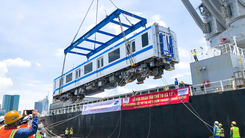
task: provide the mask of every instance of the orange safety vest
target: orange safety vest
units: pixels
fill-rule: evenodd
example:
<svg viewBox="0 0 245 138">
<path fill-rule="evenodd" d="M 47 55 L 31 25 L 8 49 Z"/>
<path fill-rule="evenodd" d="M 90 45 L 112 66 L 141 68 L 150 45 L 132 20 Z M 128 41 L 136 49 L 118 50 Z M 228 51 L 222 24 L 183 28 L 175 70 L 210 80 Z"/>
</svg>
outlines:
<svg viewBox="0 0 245 138">
<path fill-rule="evenodd" d="M 23 124 L 18 127 L 20 128 L 32 129 L 31 128 L 31 126 L 29 126 L 29 128 L 28 127 L 28 124 Z M 27 138 L 34 138 L 33 135 L 29 137 Z"/>
<path fill-rule="evenodd" d="M 7 130 L 3 129 L 6 127 L 1 127 L 0 130 L 0 138 L 14 138 L 15 135 L 18 130 L 19 129 L 11 129 Z"/>
</svg>

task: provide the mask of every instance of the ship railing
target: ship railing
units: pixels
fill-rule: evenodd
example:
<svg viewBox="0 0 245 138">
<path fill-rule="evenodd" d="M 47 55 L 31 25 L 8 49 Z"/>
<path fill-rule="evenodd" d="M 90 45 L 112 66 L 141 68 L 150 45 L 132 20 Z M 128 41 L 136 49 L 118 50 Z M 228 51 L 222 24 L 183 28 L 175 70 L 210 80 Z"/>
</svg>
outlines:
<svg viewBox="0 0 245 138">
<path fill-rule="evenodd" d="M 202 60 L 210 58 L 224 54 L 229 53 L 231 54 L 240 56 L 244 58 L 245 56 L 245 49 L 240 47 L 238 47 L 236 43 L 232 44 L 228 43 L 222 43 L 224 44 L 220 44 L 213 48 L 207 50 L 203 50 L 203 48 L 200 48 L 199 52 L 198 50 L 197 53 L 197 57 L 199 61 Z M 192 52 L 191 54 L 190 52 L 191 62 L 195 62 L 194 59 Z"/>
<path fill-rule="evenodd" d="M 206 82 L 202 84 L 192 85 L 194 86 L 189 86 L 190 88 L 190 92 L 191 96 L 196 95 L 200 95 L 213 93 L 217 93 L 221 92 L 228 91 L 235 89 L 233 83 L 236 83 L 231 80 L 233 79 L 228 79 L 224 80 L 211 82 L 205 81 Z"/>
</svg>

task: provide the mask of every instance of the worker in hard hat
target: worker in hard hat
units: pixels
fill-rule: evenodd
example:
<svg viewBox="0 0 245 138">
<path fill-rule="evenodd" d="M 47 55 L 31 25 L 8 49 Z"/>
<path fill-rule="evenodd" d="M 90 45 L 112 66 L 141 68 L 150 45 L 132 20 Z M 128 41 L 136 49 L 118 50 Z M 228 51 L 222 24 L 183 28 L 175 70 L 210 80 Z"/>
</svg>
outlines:
<svg viewBox="0 0 245 138">
<path fill-rule="evenodd" d="M 223 130 L 222 125 L 223 124 L 219 123 L 220 135 L 220 137 L 225 137 L 224 132 L 224 128 Z"/>
<path fill-rule="evenodd" d="M 175 78 L 175 83 L 174 81 L 175 87 L 175 89 L 178 89 L 179 87 L 179 80 L 178 82 L 177 78 Z"/>
<path fill-rule="evenodd" d="M 73 128 L 71 126 L 70 131 L 70 138 L 73 136 Z"/>
<path fill-rule="evenodd" d="M 36 133 L 35 138 L 41 138 L 41 130 L 40 132 L 41 128 L 42 127 L 38 126 L 38 129 Z"/>
<path fill-rule="evenodd" d="M 24 117 L 22 121 L 20 126 L 18 127 L 21 128 L 31 129 L 31 125 L 28 124 L 31 119 L 31 116 L 29 115 L 25 117 Z M 28 137 L 29 138 L 33 138 L 33 134 L 32 136 Z"/>
<path fill-rule="evenodd" d="M 234 121 L 231 122 L 230 136 L 232 138 L 240 138 L 239 128 L 237 127 L 236 126 L 236 122 Z"/>
<path fill-rule="evenodd" d="M 32 110 L 33 120 L 31 129 L 24 129 L 26 128 L 19 129 L 17 128 L 20 122 L 20 119 L 23 117 L 15 110 L 14 110 L 5 114 L 4 119 L 6 125 L 0 129 L 0 138 L 19 138 L 24 137 L 26 138 L 31 136 L 36 133 L 38 125 L 37 119 L 38 121 L 37 114 L 37 110 Z M 23 113 L 24 117 L 26 116 L 25 111 L 24 109 Z"/>
<path fill-rule="evenodd" d="M 214 123 L 213 133 L 213 137 L 216 138 L 220 138 L 220 134 L 219 123 L 220 122 L 216 121 Z"/>
<path fill-rule="evenodd" d="M 164 89 L 163 87 L 164 91 L 170 90 L 169 89 L 169 87 L 165 86 L 164 85 Z"/>
<path fill-rule="evenodd" d="M 4 116 L 0 116 L 0 130 L 2 126 L 3 128 L 4 126 Z"/>
<path fill-rule="evenodd" d="M 66 128 L 65 133 L 65 137 L 68 138 L 69 134 L 69 132 L 68 128 Z"/>
<path fill-rule="evenodd" d="M 191 50 L 191 52 L 193 55 L 195 61 L 198 61 L 196 49 L 192 50 L 194 51 Z"/>
</svg>

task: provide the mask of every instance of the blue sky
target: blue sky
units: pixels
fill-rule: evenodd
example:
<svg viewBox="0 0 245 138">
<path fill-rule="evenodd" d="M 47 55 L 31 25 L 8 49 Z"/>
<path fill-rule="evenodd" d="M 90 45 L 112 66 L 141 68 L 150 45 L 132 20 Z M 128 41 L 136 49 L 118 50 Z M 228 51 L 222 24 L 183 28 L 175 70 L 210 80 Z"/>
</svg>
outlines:
<svg viewBox="0 0 245 138">
<path fill-rule="evenodd" d="M 61 74 L 63 58 L 63 51 L 71 42 L 92 0 L 78 0 L 68 1 L 62 0 L 56 1 L 52 0 L 36 1 L 24 0 L 20 1 L 14 0 L 0 1 L 0 48 L 0 103 L 2 103 L 2 98 L 4 94 L 20 94 L 20 99 L 19 110 L 34 108 L 34 102 L 43 99 L 50 92 L 50 100 L 53 87 L 53 80 Z M 163 76 L 169 84 L 173 82 L 175 77 L 178 77 L 179 81 L 183 81 L 186 83 L 192 83 L 189 68 L 190 58 L 189 54 L 191 49 L 206 45 L 202 31 L 197 26 L 184 6 L 181 1 L 159 0 L 112 0 L 121 9 L 140 15 L 148 20 L 148 27 L 155 22 L 170 28 L 177 34 L 180 58 L 180 63 L 176 66 L 176 70 L 169 72 L 165 71 Z M 157 80 L 150 78 L 141 85 L 136 85 L 136 81 L 118 89 L 120 92 L 128 92 L 132 89 L 139 90 L 161 85 L 165 85 L 161 79 Z M 91 28 L 95 23 L 96 8 L 94 3 L 83 25 L 79 34 L 80 36 Z M 105 16 L 105 8 L 108 14 L 117 9 L 107 0 L 99 0 L 99 8 L 98 21 L 101 21 Z M 70 54 L 68 54 L 65 67 L 65 71 L 70 70 L 71 68 L 80 64 L 86 60 L 84 57 Z M 201 1 L 191 0 L 195 8 L 201 3 Z"/>
</svg>

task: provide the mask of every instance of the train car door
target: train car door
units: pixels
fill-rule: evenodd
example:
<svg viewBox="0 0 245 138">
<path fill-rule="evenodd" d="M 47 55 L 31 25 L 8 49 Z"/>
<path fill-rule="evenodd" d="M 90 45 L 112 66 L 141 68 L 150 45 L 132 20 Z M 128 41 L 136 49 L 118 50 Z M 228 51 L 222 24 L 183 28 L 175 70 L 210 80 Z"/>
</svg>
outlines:
<svg viewBox="0 0 245 138">
<path fill-rule="evenodd" d="M 99 77 L 103 75 L 103 71 L 102 68 L 104 65 L 103 57 L 99 57 L 101 58 L 98 58 L 96 64 L 97 62 L 97 74 L 96 72 L 97 76 L 98 77 Z"/>
<path fill-rule="evenodd" d="M 126 47 L 126 59 L 127 57 L 126 64 L 127 64 L 131 65 L 133 61 L 134 64 L 136 61 L 136 57 L 133 57 L 133 54 L 136 50 L 135 40 L 133 40 L 129 42 L 128 43 Z"/>
</svg>

